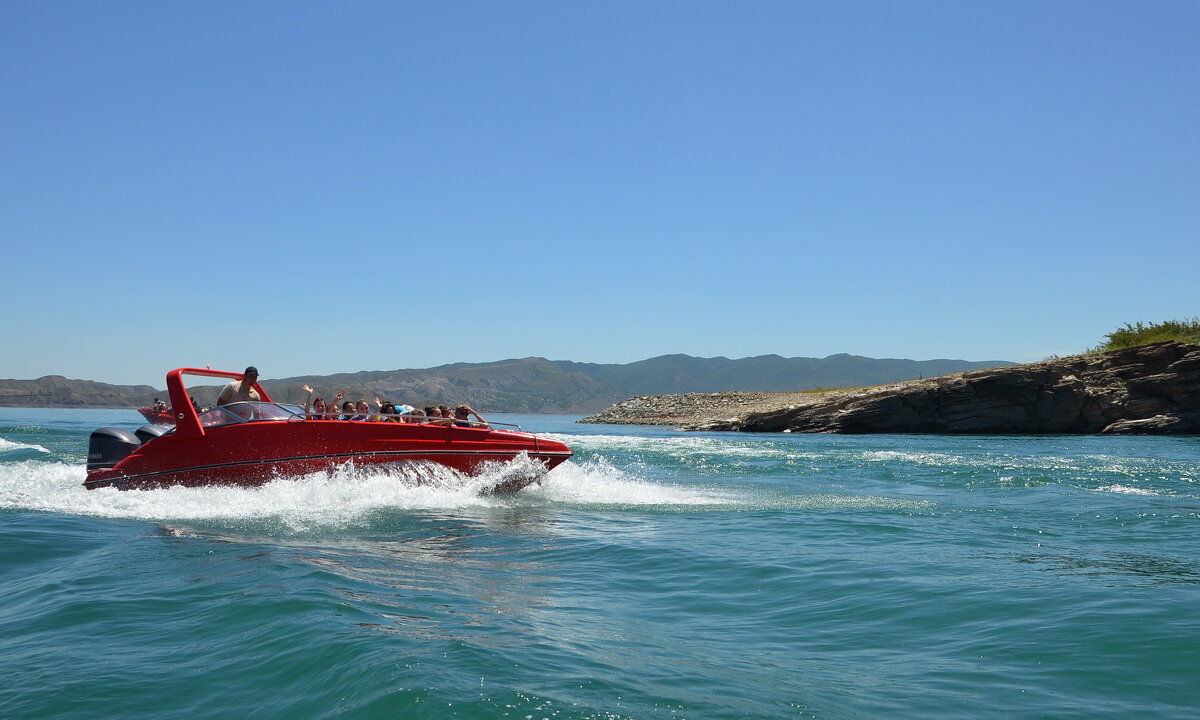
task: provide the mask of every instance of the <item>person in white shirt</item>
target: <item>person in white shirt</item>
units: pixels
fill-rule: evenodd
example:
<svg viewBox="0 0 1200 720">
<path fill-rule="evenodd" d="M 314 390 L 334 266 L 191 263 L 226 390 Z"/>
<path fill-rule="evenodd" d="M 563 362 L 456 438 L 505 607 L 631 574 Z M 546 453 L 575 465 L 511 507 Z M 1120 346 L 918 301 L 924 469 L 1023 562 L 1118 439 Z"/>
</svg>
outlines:
<svg viewBox="0 0 1200 720">
<path fill-rule="evenodd" d="M 241 401 L 260 401 L 260 394 L 254 389 L 258 376 L 258 372 L 255 366 L 250 366 L 245 369 L 241 380 L 234 380 L 227 384 L 222 390 L 217 401 L 218 406 Z"/>
</svg>

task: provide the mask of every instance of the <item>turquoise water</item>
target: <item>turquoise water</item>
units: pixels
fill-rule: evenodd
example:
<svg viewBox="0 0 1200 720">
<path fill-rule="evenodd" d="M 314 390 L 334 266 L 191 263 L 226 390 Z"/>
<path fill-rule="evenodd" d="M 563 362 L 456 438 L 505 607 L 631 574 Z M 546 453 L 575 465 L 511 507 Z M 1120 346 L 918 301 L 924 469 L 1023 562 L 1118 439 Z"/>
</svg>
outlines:
<svg viewBox="0 0 1200 720">
<path fill-rule="evenodd" d="M 562 416 L 497 416 L 566 441 L 577 455 L 538 485 L 509 498 L 484 498 L 448 483 L 408 488 L 392 476 L 349 470 L 244 490 L 224 488 L 130 492 L 82 490 L 87 434 L 98 425 L 139 426 L 134 411 L 0 410 L 0 718 L 664 718 L 1195 717 L 1200 711 L 1200 438 L 828 436 L 693 434 L 666 429 L 579 425 Z"/>
</svg>

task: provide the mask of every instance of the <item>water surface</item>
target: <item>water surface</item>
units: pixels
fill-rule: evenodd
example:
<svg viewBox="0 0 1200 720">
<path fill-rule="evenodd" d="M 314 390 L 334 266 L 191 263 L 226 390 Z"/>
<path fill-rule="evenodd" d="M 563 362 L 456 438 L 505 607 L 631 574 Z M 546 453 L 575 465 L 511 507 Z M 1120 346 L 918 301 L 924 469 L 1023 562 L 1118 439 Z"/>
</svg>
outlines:
<svg viewBox="0 0 1200 720">
<path fill-rule="evenodd" d="M 537 718 L 1186 717 L 1200 702 L 1200 438 L 829 436 L 698 434 L 659 428 L 578 425 L 562 416 L 498 416 L 568 442 L 576 457 L 515 497 L 484 497 L 458 483 L 406 484 L 404 474 L 348 469 L 248 489 L 82 490 L 87 434 L 98 425 L 139 426 L 135 411 L 0 409 L 0 717 L 9 718 Z"/>
</svg>

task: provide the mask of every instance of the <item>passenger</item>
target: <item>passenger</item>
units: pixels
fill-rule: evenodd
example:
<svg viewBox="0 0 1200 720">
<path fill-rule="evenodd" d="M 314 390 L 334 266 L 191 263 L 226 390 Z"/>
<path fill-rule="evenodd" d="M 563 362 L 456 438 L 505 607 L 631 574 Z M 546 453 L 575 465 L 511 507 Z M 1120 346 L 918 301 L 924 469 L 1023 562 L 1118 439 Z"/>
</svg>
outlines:
<svg viewBox="0 0 1200 720">
<path fill-rule="evenodd" d="M 306 418 L 309 420 L 316 420 L 323 419 L 328 410 L 328 408 L 324 398 L 318 396 L 310 405 L 306 403 Z"/>
<path fill-rule="evenodd" d="M 450 426 L 453 422 L 452 418 L 443 418 L 439 407 L 431 406 L 425 407 L 426 424 L 442 426 Z"/>
<path fill-rule="evenodd" d="M 229 382 L 221 392 L 217 401 L 218 406 L 241 401 L 260 401 L 260 395 L 253 387 L 257 381 L 258 371 L 254 366 L 250 366 L 245 369 L 241 380 L 236 380 Z"/>
<path fill-rule="evenodd" d="M 424 424 L 426 421 L 424 411 L 414 408 L 406 414 L 407 422 L 415 424 Z"/>
<path fill-rule="evenodd" d="M 380 409 L 378 420 L 382 422 L 401 422 L 401 419 L 394 404 L 390 402 L 384 402 Z"/>
<path fill-rule="evenodd" d="M 376 422 L 386 422 L 391 420 L 385 416 L 386 407 L 392 404 L 382 401 L 377 395 L 374 399 L 376 410 L 377 411 L 369 416 L 369 420 Z M 393 415 L 394 413 L 394 406 L 393 408 Z"/>
<path fill-rule="evenodd" d="M 364 399 L 360 399 L 356 404 L 357 417 L 353 420 L 362 421 L 369 421 L 373 419 L 373 417 L 370 412 L 370 407 L 368 402 Z"/>
<path fill-rule="evenodd" d="M 346 400 L 342 405 L 342 414 L 340 418 L 341 420 L 350 421 L 357 421 L 361 419 L 357 416 L 357 407 L 354 401 Z"/>
<path fill-rule="evenodd" d="M 489 429 L 487 421 L 469 406 L 464 404 L 457 405 L 454 415 L 455 419 L 455 426 L 460 427 L 474 427 L 482 429 Z M 474 415 L 478 422 L 474 423 L 469 421 L 469 415 Z"/>
<path fill-rule="evenodd" d="M 315 390 L 307 384 L 302 387 L 308 394 L 308 399 L 305 403 L 305 411 L 307 419 L 313 420 L 322 419 L 336 419 L 336 409 L 337 405 L 345 396 L 345 390 L 338 390 L 332 405 L 332 413 L 331 406 L 321 397 L 317 397 L 314 401 L 312 397 Z"/>
<path fill-rule="evenodd" d="M 307 419 L 319 419 L 316 415 L 317 412 L 324 413 L 327 409 L 326 403 L 322 397 L 317 397 L 314 402 L 313 398 L 314 390 L 310 385 L 305 384 L 301 387 L 308 394 L 303 405 Z M 320 410 L 317 409 L 316 405 L 320 405 Z"/>
</svg>

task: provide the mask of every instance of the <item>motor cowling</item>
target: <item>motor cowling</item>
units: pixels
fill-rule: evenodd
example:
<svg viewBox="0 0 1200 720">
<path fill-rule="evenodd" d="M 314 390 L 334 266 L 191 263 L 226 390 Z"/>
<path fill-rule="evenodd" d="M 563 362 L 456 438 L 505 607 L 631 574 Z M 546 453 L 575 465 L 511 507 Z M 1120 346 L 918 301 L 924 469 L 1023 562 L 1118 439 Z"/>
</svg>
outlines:
<svg viewBox="0 0 1200 720">
<path fill-rule="evenodd" d="M 90 435 L 87 468 L 88 472 L 110 468 L 129 455 L 143 443 L 135 434 L 121 428 L 103 427 L 95 430 Z"/>
<path fill-rule="evenodd" d="M 148 424 L 139 428 L 135 431 L 135 435 L 143 445 L 151 440 L 161 436 L 174 429 L 173 426 L 168 426 L 157 424 Z"/>
</svg>

